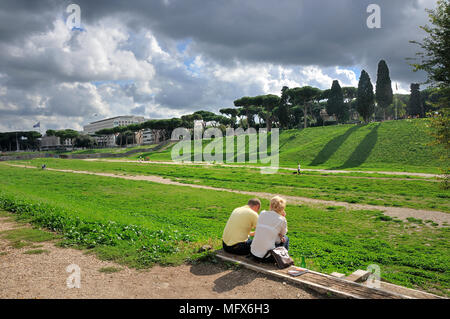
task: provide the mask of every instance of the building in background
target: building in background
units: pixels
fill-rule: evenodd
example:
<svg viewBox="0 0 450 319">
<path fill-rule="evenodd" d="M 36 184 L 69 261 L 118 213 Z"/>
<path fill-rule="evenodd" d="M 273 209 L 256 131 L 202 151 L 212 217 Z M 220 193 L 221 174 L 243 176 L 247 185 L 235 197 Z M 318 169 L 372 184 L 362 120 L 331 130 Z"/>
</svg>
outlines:
<svg viewBox="0 0 450 319">
<path fill-rule="evenodd" d="M 141 137 L 140 144 L 145 145 L 149 145 L 154 144 L 158 142 L 157 137 L 151 130 L 146 130 L 141 132 Z"/>
<path fill-rule="evenodd" d="M 114 117 L 92 122 L 84 126 L 84 134 L 93 136 L 98 131 L 104 129 L 108 129 L 113 128 L 119 126 L 125 126 L 133 124 L 138 124 L 144 122 L 148 120 L 141 116 L 125 115 L 127 116 L 120 116 Z M 94 136 L 98 144 L 107 147 L 112 147 L 116 146 L 115 140 L 116 136 L 113 134 L 106 136 Z M 138 144 L 142 144 L 138 135 L 142 132 L 136 132 L 136 140 Z"/>
<path fill-rule="evenodd" d="M 90 135 L 94 135 L 98 130 L 113 128 L 119 126 L 126 126 L 132 124 L 138 124 L 144 122 L 148 120 L 141 116 L 119 116 L 92 122 L 84 126 L 84 133 Z"/>
<path fill-rule="evenodd" d="M 40 140 L 40 146 L 41 150 L 45 151 L 54 150 L 65 150 L 70 149 L 74 147 L 74 139 L 66 138 L 68 139 L 61 139 L 60 137 L 56 136 L 52 136 L 44 135 Z"/>
<path fill-rule="evenodd" d="M 327 109 L 321 109 L 320 112 L 320 117 L 322 118 L 323 122 L 332 122 L 336 121 L 336 119 L 334 115 L 328 115 L 328 114 L 326 110 Z"/>
<path fill-rule="evenodd" d="M 61 147 L 61 145 L 60 138 L 56 136 L 48 136 L 46 135 L 41 138 L 41 150 L 45 151 L 52 150 L 60 149 Z"/>
</svg>

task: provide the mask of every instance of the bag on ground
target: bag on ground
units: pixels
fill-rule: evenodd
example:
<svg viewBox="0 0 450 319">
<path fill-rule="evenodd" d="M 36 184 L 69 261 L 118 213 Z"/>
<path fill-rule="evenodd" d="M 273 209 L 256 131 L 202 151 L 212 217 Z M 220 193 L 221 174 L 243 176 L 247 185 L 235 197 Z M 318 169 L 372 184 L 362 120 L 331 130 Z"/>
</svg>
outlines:
<svg viewBox="0 0 450 319">
<path fill-rule="evenodd" d="M 289 256 L 288 250 L 284 247 L 278 247 L 269 251 L 272 256 L 275 260 L 278 267 L 278 268 L 283 269 L 295 264 L 294 263 L 293 259 Z"/>
</svg>

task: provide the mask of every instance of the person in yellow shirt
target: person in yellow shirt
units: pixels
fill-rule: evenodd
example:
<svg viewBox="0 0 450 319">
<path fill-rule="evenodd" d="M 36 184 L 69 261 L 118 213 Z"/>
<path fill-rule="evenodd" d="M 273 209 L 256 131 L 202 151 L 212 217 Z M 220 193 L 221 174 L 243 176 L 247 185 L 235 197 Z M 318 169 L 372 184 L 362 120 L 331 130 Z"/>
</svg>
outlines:
<svg viewBox="0 0 450 319">
<path fill-rule="evenodd" d="M 235 209 L 229 218 L 225 227 L 222 238 L 223 240 L 223 248 L 226 252 L 239 255 L 246 255 L 250 254 L 250 248 L 252 240 L 248 236 L 254 236 L 254 232 L 252 231 L 256 226 L 258 219 L 258 213 L 262 204 L 259 199 L 255 198 L 249 200 L 247 205 Z"/>
</svg>

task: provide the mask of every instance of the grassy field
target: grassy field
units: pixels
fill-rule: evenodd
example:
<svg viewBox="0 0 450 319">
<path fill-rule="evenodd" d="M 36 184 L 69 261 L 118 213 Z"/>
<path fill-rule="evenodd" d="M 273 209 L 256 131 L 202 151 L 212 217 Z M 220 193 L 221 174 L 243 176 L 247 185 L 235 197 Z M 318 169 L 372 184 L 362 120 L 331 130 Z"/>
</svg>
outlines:
<svg viewBox="0 0 450 319">
<path fill-rule="evenodd" d="M 48 154 L 88 154 L 105 153 L 109 153 L 120 154 L 125 153 L 131 150 L 146 149 L 151 148 L 157 146 L 157 144 L 153 144 L 151 145 L 147 145 L 131 147 L 121 147 L 123 148 L 118 147 L 112 148 L 102 148 L 84 149 L 69 151 L 53 150 L 49 151 L 35 152 L 30 151 L 28 152 L 0 152 L 0 156 L 10 156 L 29 155 L 38 153 L 43 155 Z"/>
<path fill-rule="evenodd" d="M 280 167 L 296 167 L 299 161 L 304 168 L 389 171 L 412 172 L 439 173 L 440 163 L 438 159 L 439 149 L 428 145 L 431 139 L 427 132 L 427 119 L 388 121 L 380 123 L 373 123 L 366 125 L 340 125 L 283 131 L 280 135 Z M 131 156 L 135 158 L 141 155 L 147 156 L 154 161 L 171 161 L 171 147 L 159 152 L 149 152 Z M 204 142 L 205 147 L 209 142 Z"/>
<path fill-rule="evenodd" d="M 118 174 L 151 175 L 156 175 L 169 178 L 183 183 L 196 184 L 247 191 L 256 191 L 329 200 L 389 206 L 417 208 L 450 212 L 450 192 L 442 189 L 437 181 L 415 177 L 374 174 L 348 173 L 349 175 L 312 172 L 308 172 L 300 176 L 294 175 L 289 171 L 281 170 L 279 174 L 260 174 L 260 170 L 246 167 L 228 167 L 220 166 L 155 164 L 133 163 L 124 163 L 100 161 L 67 160 L 55 159 L 36 159 L 31 161 L 22 161 L 17 163 L 32 165 L 38 167 L 45 163 L 50 168 L 81 170 L 99 172 L 109 172 Z"/>
<path fill-rule="evenodd" d="M 198 248 L 205 244 L 211 244 L 215 248 L 220 248 L 222 231 L 228 217 L 233 208 L 242 205 L 248 200 L 248 196 L 232 193 L 104 177 L 9 167 L 0 164 L 0 205 L 3 209 L 14 212 L 22 219 L 45 228 L 59 232 L 63 237 L 62 245 L 79 245 L 93 250 L 102 258 L 116 261 L 136 267 L 148 267 L 155 263 L 172 264 L 204 256 L 208 253 L 199 253 Z M 324 272 L 338 271 L 348 274 L 357 269 L 364 269 L 371 264 L 380 265 L 382 278 L 391 282 L 449 296 L 450 262 L 449 227 L 431 227 L 413 220 L 406 222 L 388 218 L 377 211 L 355 211 L 333 206 L 322 208 L 290 205 L 286 208 L 291 242 L 290 252 L 298 264 L 303 255 L 309 268 Z M 268 202 L 263 200 L 263 207 L 268 207 Z M 124 172 L 132 168 L 124 167 Z"/>
<path fill-rule="evenodd" d="M 105 148 L 93 149 L 77 150 L 69 152 L 64 152 L 61 154 L 85 154 L 106 153 L 111 153 L 118 154 L 125 153 L 132 150 L 145 149 L 151 148 L 157 145 L 158 144 L 154 144 L 152 145 L 148 145 L 131 147 L 115 148 Z"/>
<path fill-rule="evenodd" d="M 334 169 L 345 170 L 360 170 L 440 173 L 439 167 L 443 166 L 439 161 L 439 154 L 443 151 L 436 147 L 428 146 L 432 139 L 427 133 L 427 127 L 428 119 L 388 121 L 378 123 L 372 123 L 365 125 L 339 125 L 282 131 L 280 135 L 279 159 L 281 167 L 296 167 L 299 161 L 304 168 Z M 158 151 L 137 153 L 130 156 L 131 159 L 136 159 L 141 156 L 146 157 L 153 161 L 172 161 L 171 153 L 174 143 Z M 81 150 L 59 153 L 64 154 L 124 153 L 130 150 L 142 148 L 149 148 L 155 145 L 126 148 L 112 148 Z M 211 141 L 203 140 L 203 148 L 208 145 Z M 248 160 L 248 139 L 246 145 L 246 155 Z M 226 150 L 223 144 L 224 155 Z"/>
<path fill-rule="evenodd" d="M 61 245 L 87 248 L 93 251 L 101 258 L 140 268 L 160 264 L 176 264 L 195 259 L 212 258 L 209 252 L 200 252 L 199 248 L 206 244 L 220 249 L 223 228 L 232 210 L 246 203 L 248 196 L 241 194 L 97 176 L 12 167 L 0 162 L 0 209 L 14 212 L 20 220 L 57 232 L 62 239 Z M 430 139 L 426 133 L 426 120 L 405 120 L 361 125 L 344 125 L 285 131 L 280 135 L 280 167 L 295 167 L 300 160 L 303 168 L 315 168 L 349 170 L 345 173 L 304 172 L 301 176 L 293 175 L 292 171 L 280 169 L 277 174 L 265 175 L 252 164 L 240 167 L 212 165 L 180 165 L 73 160 L 48 158 L 11 162 L 39 167 L 45 163 L 49 168 L 78 170 L 131 175 L 156 175 L 179 182 L 246 191 L 263 192 L 345 202 L 443 211 L 450 213 L 449 191 L 441 189 L 437 179 L 404 174 L 394 175 L 353 172 L 359 170 L 439 173 L 438 150 L 428 146 Z M 342 207 L 297 205 L 291 203 L 287 208 L 291 254 L 297 264 L 305 257 L 309 268 L 328 273 L 335 271 L 347 274 L 372 264 L 380 265 L 383 280 L 450 297 L 450 249 L 449 224 L 441 227 L 429 220 L 408 218 L 408 222 L 386 216 L 379 211 L 361 210 L 348 210 Z M 143 155 L 153 161 L 171 161 L 172 143 L 156 152 L 137 153 L 125 159 L 136 159 Z M 108 149 L 72 152 L 79 154 L 85 152 L 112 152 Z M 268 207 L 268 200 L 262 200 L 264 209 Z M 133 148 L 113 150 L 122 153 Z M 203 141 L 204 148 L 211 141 Z"/>
</svg>

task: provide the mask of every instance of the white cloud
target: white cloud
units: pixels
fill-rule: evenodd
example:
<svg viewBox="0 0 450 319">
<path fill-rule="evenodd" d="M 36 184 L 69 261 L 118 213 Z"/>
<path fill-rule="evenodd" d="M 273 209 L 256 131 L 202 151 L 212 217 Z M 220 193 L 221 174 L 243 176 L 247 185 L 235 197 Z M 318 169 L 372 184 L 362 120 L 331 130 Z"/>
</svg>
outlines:
<svg viewBox="0 0 450 319">
<path fill-rule="evenodd" d="M 125 29 L 110 19 L 105 19 L 94 25 L 86 26 L 87 31 L 69 31 L 62 20 L 56 20 L 52 30 L 43 34 L 33 35 L 26 39 L 24 44 L 10 45 L 6 47 L 11 62 L 19 64 L 29 72 L 37 72 L 48 80 L 55 80 L 74 79 L 82 81 L 123 80 L 129 79 L 138 80 L 150 80 L 154 75 L 154 67 L 149 61 L 137 59 L 132 51 L 120 48 L 128 40 L 129 36 Z M 153 44 L 152 49 L 158 49 Z"/>
<path fill-rule="evenodd" d="M 346 77 L 347 81 L 345 81 L 343 86 L 352 86 L 357 87 L 358 85 L 358 78 L 357 80 L 356 75 L 353 70 L 342 69 L 338 67 L 336 67 L 336 74 L 340 75 L 344 75 Z"/>
<path fill-rule="evenodd" d="M 86 32 L 69 31 L 62 19 L 56 19 L 51 29 L 46 32 L 30 35 L 9 43 L 0 43 L 0 79 L 0 130 L 15 129 L 31 129 L 32 124 L 41 121 L 42 128 L 69 128 L 81 129 L 83 124 L 93 120 L 92 115 L 96 112 L 101 118 L 131 113 L 138 110 L 148 117 L 164 118 L 178 116 L 200 109 L 215 111 L 223 107 L 231 107 L 234 100 L 245 95 L 275 94 L 279 95 L 283 86 L 294 87 L 309 85 L 325 89 L 330 88 L 333 80 L 337 79 L 342 86 L 357 86 L 359 80 L 353 70 L 342 66 L 321 67 L 316 65 L 304 66 L 245 60 L 221 61 L 188 47 L 181 53 L 176 47 L 177 41 L 165 38 L 149 29 L 131 30 L 117 17 L 104 17 L 93 23 L 83 23 Z M 401 93 L 409 93 L 408 85 L 401 83 L 399 87 Z M 197 44 L 195 38 L 188 42 Z"/>
</svg>

